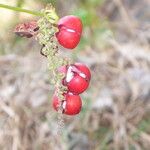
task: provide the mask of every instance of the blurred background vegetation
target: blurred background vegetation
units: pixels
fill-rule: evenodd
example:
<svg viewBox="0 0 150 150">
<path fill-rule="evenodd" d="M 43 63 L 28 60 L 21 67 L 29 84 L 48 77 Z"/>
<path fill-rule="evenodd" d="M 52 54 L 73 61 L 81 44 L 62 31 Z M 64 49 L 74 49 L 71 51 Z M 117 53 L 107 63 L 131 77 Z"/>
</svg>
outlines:
<svg viewBox="0 0 150 150">
<path fill-rule="evenodd" d="M 40 45 L 33 39 L 20 38 L 14 35 L 13 31 L 16 24 L 22 22 L 33 20 L 37 20 L 38 18 L 29 14 L 14 12 L 0 8 L 0 16 L 1 20 L 0 27 L 0 150 L 150 150 L 150 54 L 150 7 L 149 0 L 57 0 L 0 0 L 0 3 L 15 6 L 22 7 L 27 9 L 39 11 L 44 8 L 48 3 L 52 3 L 55 7 L 60 17 L 71 14 L 81 17 L 84 27 L 83 35 L 79 46 L 71 52 L 60 47 L 61 54 L 69 56 L 76 62 L 82 62 L 86 64 L 90 67 L 92 74 L 92 80 L 88 91 L 82 94 L 83 104 L 82 112 L 78 116 L 71 117 L 64 115 L 64 125 L 61 135 L 57 135 L 58 121 L 58 116 L 51 106 L 51 99 L 55 88 L 49 82 L 49 73 L 47 69 L 47 61 L 44 57 L 40 55 Z"/>
</svg>

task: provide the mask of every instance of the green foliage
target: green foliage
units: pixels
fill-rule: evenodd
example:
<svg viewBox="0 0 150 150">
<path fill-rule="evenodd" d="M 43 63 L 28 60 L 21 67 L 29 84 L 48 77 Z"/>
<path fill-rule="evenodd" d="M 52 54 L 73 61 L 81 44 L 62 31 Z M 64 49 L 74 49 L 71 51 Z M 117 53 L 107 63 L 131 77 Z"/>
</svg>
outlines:
<svg viewBox="0 0 150 150">
<path fill-rule="evenodd" d="M 138 126 L 138 130 L 142 131 L 143 132 L 149 132 L 150 134 L 150 118 L 144 120 L 142 120 L 140 124 Z"/>
<path fill-rule="evenodd" d="M 138 140 L 140 137 L 140 133 L 142 133 L 138 130 L 132 134 L 132 136 L 134 140 Z"/>
<path fill-rule="evenodd" d="M 56 0 L 37 0 L 43 3 L 47 4 L 52 3 L 50 4 L 54 5 L 56 4 Z"/>
<path fill-rule="evenodd" d="M 78 16 L 82 19 L 84 26 L 88 26 L 99 25 L 99 18 L 96 7 L 101 6 L 103 2 L 103 0 L 83 0 L 81 1 L 80 2 L 80 6 L 81 4 L 80 8 L 78 8 L 75 10 L 74 10 L 73 14 Z"/>
<path fill-rule="evenodd" d="M 91 106 L 91 99 L 84 97 L 82 97 L 83 101 L 84 103 L 85 101 L 84 106 L 85 107 L 83 107 L 81 112 L 81 116 L 84 118 L 86 114 L 89 110 Z"/>
<path fill-rule="evenodd" d="M 88 3 L 88 4 L 93 6 L 102 5 L 102 3 L 105 1 L 103 0 L 87 0 L 86 3 Z"/>
<path fill-rule="evenodd" d="M 104 128 L 102 128 L 103 130 L 102 130 L 103 132 L 102 133 L 105 133 L 104 136 L 100 139 L 100 148 L 101 150 L 109 150 L 109 148 L 108 148 L 108 144 L 113 139 L 113 131 L 110 130 L 106 128 L 105 128 L 105 131 Z M 104 131 L 103 130 L 104 130 Z"/>
<path fill-rule="evenodd" d="M 18 0 L 17 3 L 17 7 L 20 7 L 24 4 L 25 0 Z"/>
<path fill-rule="evenodd" d="M 132 136 L 135 140 L 138 140 L 140 137 L 141 132 L 150 132 L 150 119 L 148 118 L 149 119 L 142 120 L 139 124 L 137 129 L 136 132 L 133 133 Z"/>
<path fill-rule="evenodd" d="M 111 128 L 106 127 L 102 126 L 100 126 L 98 130 L 95 131 L 93 137 L 94 137 L 94 141 L 97 140 L 96 149 L 97 150 L 109 150 L 108 144 L 113 138 L 113 133 L 111 129 Z"/>
<path fill-rule="evenodd" d="M 136 150 L 135 146 L 133 145 L 129 145 L 129 150 Z"/>
<path fill-rule="evenodd" d="M 112 33 L 109 29 L 109 25 L 107 19 L 104 19 L 100 18 L 99 9 L 104 2 L 104 0 L 84 0 L 80 1 L 80 7 L 76 8 L 72 13 L 73 14 L 80 17 L 83 23 L 85 34 L 84 32 L 82 37 L 78 48 L 78 52 L 85 49 L 85 46 L 93 47 L 97 49 L 101 48 L 105 48 L 106 44 L 107 46 L 107 41 L 110 36 L 112 37 Z M 92 34 L 92 39 L 91 37 Z M 86 30 L 88 31 L 85 31 Z"/>
<path fill-rule="evenodd" d="M 92 24 L 93 16 L 87 9 L 81 8 L 79 9 L 74 11 L 73 14 L 81 18 L 82 21 L 84 26 L 88 26 Z"/>
</svg>

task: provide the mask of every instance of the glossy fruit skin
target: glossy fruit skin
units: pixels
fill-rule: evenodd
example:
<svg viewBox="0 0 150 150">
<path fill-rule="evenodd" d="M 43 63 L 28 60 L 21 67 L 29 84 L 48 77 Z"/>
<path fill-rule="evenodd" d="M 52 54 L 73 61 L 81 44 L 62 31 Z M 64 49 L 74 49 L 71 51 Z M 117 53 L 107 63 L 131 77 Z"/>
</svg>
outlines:
<svg viewBox="0 0 150 150">
<path fill-rule="evenodd" d="M 74 66 L 78 68 L 76 69 L 78 69 L 83 73 L 84 73 L 89 81 L 91 80 L 91 74 L 90 70 L 85 64 L 81 63 L 75 63 Z"/>
<path fill-rule="evenodd" d="M 88 87 L 89 86 L 89 82 L 84 80 L 83 79 L 83 78 L 77 75 L 75 75 L 73 79 L 67 84 L 69 91 L 70 91 L 76 94 L 80 94 L 84 92 Z"/>
<path fill-rule="evenodd" d="M 91 74 L 89 68 L 85 65 L 81 63 L 76 63 L 74 64 L 73 64 L 69 66 L 63 66 L 58 70 L 61 72 L 66 74 L 66 76 L 67 76 L 67 71 L 70 66 L 74 69 L 72 69 L 73 75 L 73 76 L 71 80 L 69 81 L 67 81 L 67 77 L 66 77 L 65 77 L 62 83 L 69 88 L 67 89 L 74 94 L 80 94 L 82 93 L 88 88 L 91 77 Z M 85 77 L 81 76 L 84 74 Z"/>
<path fill-rule="evenodd" d="M 57 36 L 58 41 L 60 44 L 61 45 L 65 48 L 69 49 L 73 49 L 77 46 L 80 41 L 81 36 L 82 32 L 82 23 L 79 17 L 71 15 L 63 17 L 59 20 L 58 25 L 59 32 L 56 33 L 56 38 Z"/>
<path fill-rule="evenodd" d="M 65 98 L 65 101 L 64 99 L 63 103 L 66 102 L 65 108 L 63 109 L 63 113 L 67 115 L 75 115 L 77 114 L 81 111 L 82 103 L 81 99 L 79 95 L 75 95 L 71 93 L 66 93 L 68 94 L 64 94 Z M 60 102 L 57 96 L 55 95 L 57 94 L 54 94 L 52 103 L 53 107 L 57 112 L 59 107 Z"/>
</svg>

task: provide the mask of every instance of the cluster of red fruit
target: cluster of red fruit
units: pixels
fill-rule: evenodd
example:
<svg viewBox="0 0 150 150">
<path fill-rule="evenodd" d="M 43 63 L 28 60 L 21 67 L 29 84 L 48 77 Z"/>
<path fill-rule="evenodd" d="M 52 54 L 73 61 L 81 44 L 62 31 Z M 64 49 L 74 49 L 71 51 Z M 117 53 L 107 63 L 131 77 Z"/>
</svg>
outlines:
<svg viewBox="0 0 150 150">
<path fill-rule="evenodd" d="M 68 90 L 67 93 L 63 93 L 64 99 L 63 101 L 59 100 L 59 99 L 56 93 L 54 94 L 53 99 L 53 106 L 56 111 L 58 111 L 60 105 L 63 109 L 63 113 L 69 115 L 75 115 L 79 113 L 81 111 L 82 103 L 81 99 L 79 95 L 80 94 L 82 93 L 88 88 L 91 77 L 91 74 L 89 68 L 85 65 L 81 63 L 76 63 L 69 65 L 60 67 L 59 70 L 60 73 L 64 73 L 65 75 L 64 80 L 63 78 L 62 84 L 67 87 Z M 66 48 L 71 49 L 75 48 L 78 44 L 79 43 L 82 31 L 82 24 L 81 19 L 75 16 L 67 16 L 62 18 L 61 18 L 58 23 L 58 26 L 59 32 L 55 34 L 60 44 L 61 45 Z"/>
</svg>

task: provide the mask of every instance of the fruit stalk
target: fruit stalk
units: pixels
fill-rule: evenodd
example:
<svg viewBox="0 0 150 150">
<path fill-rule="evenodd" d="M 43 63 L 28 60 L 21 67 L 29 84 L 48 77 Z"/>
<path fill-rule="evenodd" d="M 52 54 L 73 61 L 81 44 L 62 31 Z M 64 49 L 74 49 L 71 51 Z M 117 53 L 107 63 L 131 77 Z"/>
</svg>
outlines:
<svg viewBox="0 0 150 150">
<path fill-rule="evenodd" d="M 26 13 L 37 16 L 41 17 L 39 16 L 43 16 L 43 13 L 36 11 L 29 10 L 18 7 L 6 5 L 4 4 L 0 4 L 0 8 L 3 8 L 15 11 Z"/>
<path fill-rule="evenodd" d="M 58 54 L 58 50 L 57 41 L 55 37 L 56 32 L 58 32 L 58 28 L 52 25 L 55 24 L 57 22 L 58 18 L 55 12 L 55 10 L 52 6 L 48 6 L 51 8 L 46 8 L 44 12 L 43 10 L 43 14 L 46 14 L 38 21 L 39 31 L 40 31 L 38 35 L 38 39 L 40 44 L 45 46 L 42 49 L 42 53 L 47 56 L 48 62 L 48 67 L 51 73 L 52 73 L 52 77 L 51 84 L 52 82 L 55 86 L 57 90 L 57 93 L 60 99 L 62 100 L 64 99 L 62 94 L 66 91 L 66 87 L 61 84 L 62 80 L 64 77 L 64 75 L 58 72 L 58 68 L 62 66 L 63 65 L 68 64 L 68 61 L 63 58 Z M 54 18 L 54 20 L 50 19 L 53 18 Z"/>
</svg>

